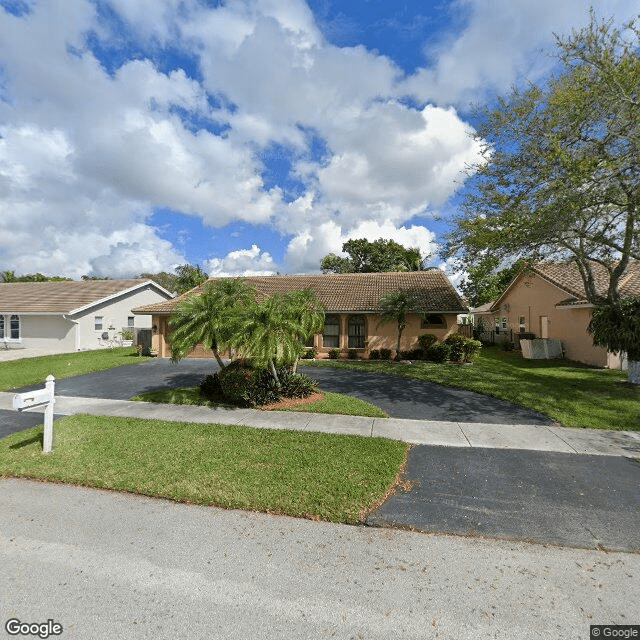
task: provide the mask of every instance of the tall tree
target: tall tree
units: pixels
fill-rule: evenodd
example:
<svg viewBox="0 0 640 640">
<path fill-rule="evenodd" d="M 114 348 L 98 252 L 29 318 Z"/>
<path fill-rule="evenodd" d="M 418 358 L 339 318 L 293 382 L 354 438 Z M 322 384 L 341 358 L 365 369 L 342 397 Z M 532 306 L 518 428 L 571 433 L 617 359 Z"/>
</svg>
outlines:
<svg viewBox="0 0 640 640">
<path fill-rule="evenodd" d="M 5 271 L 0 274 L 0 282 L 4 283 L 21 282 L 35 282 L 58 281 L 68 281 L 72 279 L 60 276 L 46 276 L 40 273 L 30 274 L 25 274 L 21 276 L 16 276 L 14 271 Z"/>
<path fill-rule="evenodd" d="M 186 357 L 199 342 L 210 347 L 220 367 L 225 368 L 219 352 L 228 346 L 233 346 L 237 340 L 235 330 L 241 318 L 255 303 L 255 290 L 249 287 L 240 279 L 222 279 L 205 285 L 203 293 L 189 296 L 176 307 L 170 319 L 171 332 L 168 337 L 173 360 L 178 361 Z"/>
<path fill-rule="evenodd" d="M 379 239 L 371 242 L 363 238 L 349 240 L 343 244 L 342 249 L 350 257 L 343 257 L 330 253 L 321 260 L 321 267 L 324 273 L 348 273 L 402 271 L 416 271 L 423 270 L 424 260 L 418 248 L 407 248 L 392 240 Z"/>
<path fill-rule="evenodd" d="M 593 14 L 589 25 L 566 38 L 556 38 L 560 71 L 544 86 L 532 86 L 500 100 L 497 108 L 482 111 L 476 137 L 483 143 L 484 154 L 463 204 L 463 213 L 449 237 L 445 255 L 457 255 L 466 268 L 478 266 L 489 255 L 501 261 L 557 259 L 576 262 L 589 302 L 621 311 L 620 284 L 631 259 L 640 260 L 640 28 L 637 19 L 617 30 L 610 21 L 598 21 Z M 596 289 L 595 265 L 601 265 L 609 275 L 605 293 Z"/>
<path fill-rule="evenodd" d="M 175 281 L 175 285 L 178 293 L 181 294 L 186 292 L 194 288 L 207 281 L 208 276 L 199 265 L 184 264 L 176 267 L 175 269 L 177 276 Z"/>
<path fill-rule="evenodd" d="M 380 324 L 395 323 L 397 327 L 397 342 L 395 359 L 400 361 L 400 352 L 401 338 L 407 323 L 408 317 L 410 313 L 422 314 L 415 291 L 401 289 L 384 295 L 381 299 L 379 305 L 381 315 Z"/>
<path fill-rule="evenodd" d="M 468 268 L 466 276 L 460 284 L 460 289 L 473 308 L 495 300 L 500 296 L 526 263 L 520 259 L 508 267 L 500 268 L 499 260 L 493 256 L 488 256 L 481 262 Z"/>
</svg>

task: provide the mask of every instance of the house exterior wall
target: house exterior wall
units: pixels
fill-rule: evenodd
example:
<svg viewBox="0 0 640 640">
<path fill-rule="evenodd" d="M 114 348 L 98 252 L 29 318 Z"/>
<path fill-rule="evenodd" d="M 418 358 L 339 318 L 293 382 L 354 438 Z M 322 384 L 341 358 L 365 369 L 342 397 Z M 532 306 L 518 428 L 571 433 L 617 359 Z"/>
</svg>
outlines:
<svg viewBox="0 0 640 640">
<path fill-rule="evenodd" d="M 605 368 L 609 364 L 607 350 L 603 348 L 593 346 L 591 337 L 586 330 L 591 318 L 591 308 L 563 308 L 557 309 L 555 305 L 567 298 L 567 294 L 536 274 L 526 273 L 521 275 L 514 285 L 501 300 L 499 309 L 494 310 L 495 316 L 507 318 L 507 328 L 518 334 L 523 326 L 525 331 L 535 334 L 537 338 L 546 337 L 561 341 L 567 359 Z M 524 325 L 520 324 L 520 318 L 524 318 Z M 543 335 L 546 326 L 547 336 Z"/>
<path fill-rule="evenodd" d="M 73 351 L 75 347 L 75 324 L 59 316 L 29 315 L 20 315 L 20 339 L 16 341 L 7 341 L 7 347 L 12 348 L 58 349 L 62 351 Z"/>
<path fill-rule="evenodd" d="M 374 349 L 389 348 L 395 353 L 397 342 L 397 327 L 395 323 L 381 324 L 379 314 L 326 313 L 339 317 L 339 349 L 345 355 L 349 350 L 349 338 L 348 334 L 349 320 L 352 316 L 365 316 L 365 348 L 356 349 L 359 358 L 368 358 L 369 352 Z M 444 319 L 444 326 L 422 328 L 422 319 L 415 315 L 410 315 L 405 329 L 402 336 L 401 351 L 417 348 L 419 335 L 431 333 L 437 336 L 440 341 L 444 340 L 447 336 L 458 331 L 457 314 L 442 314 Z M 153 316 L 152 324 L 155 328 L 152 337 L 152 348 L 157 351 L 158 357 L 171 357 L 171 350 L 166 337 L 170 332 L 167 316 Z M 314 344 L 319 358 L 326 358 L 333 347 L 324 345 L 322 333 L 314 336 Z M 211 350 L 199 345 L 189 354 L 189 358 L 212 358 L 213 354 Z"/>
<path fill-rule="evenodd" d="M 77 350 L 88 350 L 100 348 L 104 346 L 101 340 L 103 332 L 108 333 L 110 339 L 115 338 L 122 330 L 128 326 L 128 317 L 134 317 L 134 327 L 141 328 L 152 328 L 152 316 L 132 314 L 132 309 L 141 306 L 158 303 L 164 301 L 166 297 L 157 292 L 154 288 L 148 286 L 134 292 L 113 298 L 104 303 L 96 305 L 73 317 L 78 324 L 78 341 Z M 103 319 L 103 327 L 100 331 L 95 328 L 95 317 L 100 315 Z"/>
</svg>

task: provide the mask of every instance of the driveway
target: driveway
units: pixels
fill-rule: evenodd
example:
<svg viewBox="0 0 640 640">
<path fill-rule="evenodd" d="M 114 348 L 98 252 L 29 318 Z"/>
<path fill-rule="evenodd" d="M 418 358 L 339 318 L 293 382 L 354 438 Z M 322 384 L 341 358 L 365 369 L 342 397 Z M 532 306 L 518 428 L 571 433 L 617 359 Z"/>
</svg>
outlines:
<svg viewBox="0 0 640 640">
<path fill-rule="evenodd" d="M 318 382 L 322 390 L 347 394 L 377 405 L 392 417 L 409 419 L 492 424 L 519 424 L 552 425 L 553 421 L 538 413 L 512 405 L 507 402 L 465 390 L 449 388 L 425 381 L 419 381 L 379 374 L 327 368 L 306 367 L 300 366 L 299 370 Z M 197 386 L 204 376 L 218 370 L 217 364 L 210 360 L 192 359 L 174 363 L 167 359 L 155 359 L 134 365 L 130 365 L 56 381 L 56 395 L 128 400 L 138 394 L 160 389 Z M 32 389 L 42 385 L 25 388 Z"/>
</svg>

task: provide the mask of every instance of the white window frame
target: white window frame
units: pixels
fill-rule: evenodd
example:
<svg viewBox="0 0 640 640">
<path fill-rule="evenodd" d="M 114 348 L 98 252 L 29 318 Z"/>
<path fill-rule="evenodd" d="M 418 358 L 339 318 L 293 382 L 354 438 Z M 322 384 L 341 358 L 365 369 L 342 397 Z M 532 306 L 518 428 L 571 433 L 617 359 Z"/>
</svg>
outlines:
<svg viewBox="0 0 640 640">
<path fill-rule="evenodd" d="M 128 316 L 127 319 L 127 327 L 132 328 L 134 328 L 135 318 L 135 316 Z"/>
<path fill-rule="evenodd" d="M 1 314 L 0 318 L 2 321 L 2 332 L 0 335 L 0 339 L 4 342 L 12 342 L 16 343 L 22 341 L 22 321 L 19 314 Z M 17 325 L 18 337 L 12 337 L 14 319 L 17 319 Z"/>
<path fill-rule="evenodd" d="M 104 321 L 104 316 L 95 316 L 94 319 L 94 330 L 97 332 L 101 332 L 103 331 Z"/>
</svg>

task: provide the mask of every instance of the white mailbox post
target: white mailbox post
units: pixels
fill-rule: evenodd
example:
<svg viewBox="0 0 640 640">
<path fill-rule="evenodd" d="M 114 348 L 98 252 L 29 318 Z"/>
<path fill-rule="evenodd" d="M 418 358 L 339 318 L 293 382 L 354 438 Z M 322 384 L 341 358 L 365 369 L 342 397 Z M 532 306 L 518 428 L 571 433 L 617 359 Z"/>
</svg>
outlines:
<svg viewBox="0 0 640 640">
<path fill-rule="evenodd" d="M 53 430 L 53 412 L 55 400 L 54 397 L 55 379 L 53 375 L 49 375 L 46 379 L 45 388 L 19 394 L 15 394 L 13 400 L 13 409 L 21 411 L 42 406 L 46 404 L 44 415 L 44 425 L 43 452 L 48 453 L 52 452 Z"/>
</svg>

